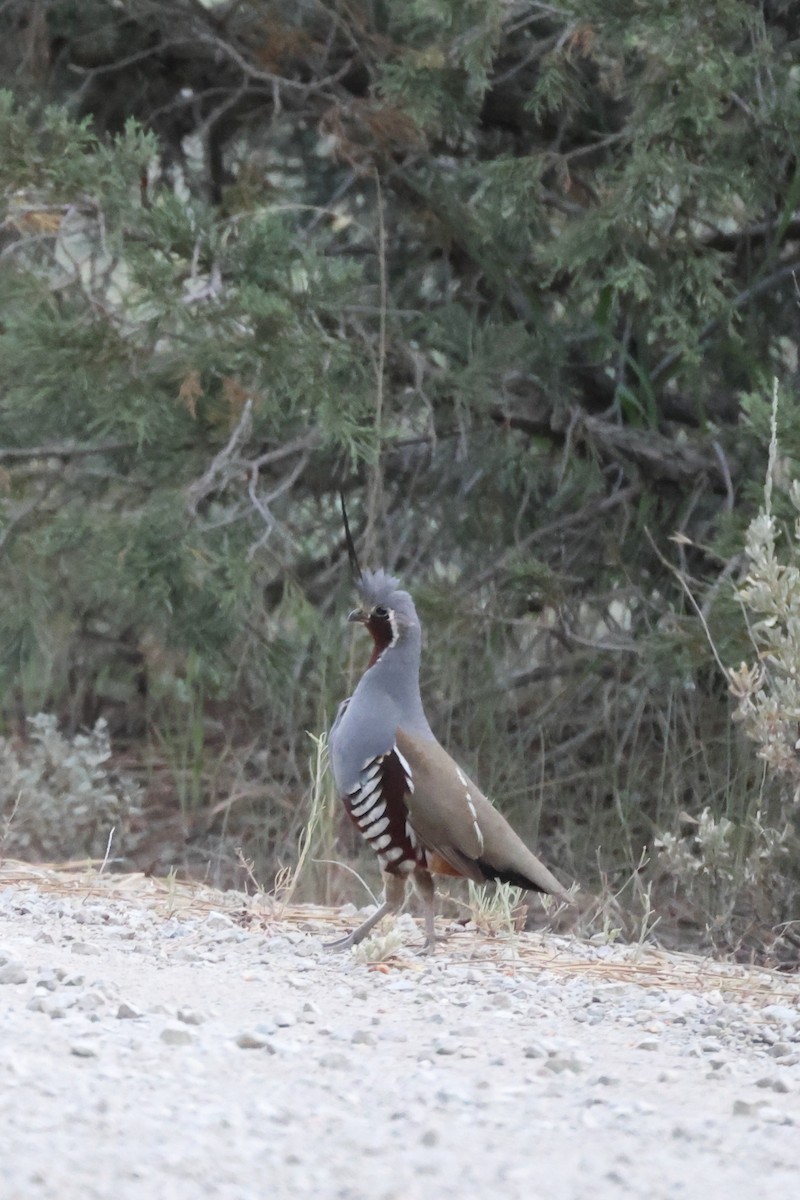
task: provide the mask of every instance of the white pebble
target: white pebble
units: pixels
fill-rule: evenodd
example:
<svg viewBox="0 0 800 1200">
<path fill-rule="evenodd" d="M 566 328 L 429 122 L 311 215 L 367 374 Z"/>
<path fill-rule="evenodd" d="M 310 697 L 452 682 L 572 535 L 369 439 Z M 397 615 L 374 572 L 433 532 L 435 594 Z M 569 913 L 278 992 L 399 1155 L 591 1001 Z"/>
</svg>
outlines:
<svg viewBox="0 0 800 1200">
<path fill-rule="evenodd" d="M 182 1026 L 176 1025 L 167 1025 L 161 1032 L 160 1039 L 167 1044 L 172 1045 L 188 1045 L 195 1041 L 195 1035 L 188 1029 Z"/>
</svg>

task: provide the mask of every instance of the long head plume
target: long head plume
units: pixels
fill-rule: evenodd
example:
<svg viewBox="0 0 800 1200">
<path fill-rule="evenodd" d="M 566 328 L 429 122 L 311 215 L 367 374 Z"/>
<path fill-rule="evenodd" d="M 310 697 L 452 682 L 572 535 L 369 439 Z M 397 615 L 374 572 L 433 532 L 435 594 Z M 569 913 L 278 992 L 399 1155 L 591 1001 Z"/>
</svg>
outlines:
<svg viewBox="0 0 800 1200">
<path fill-rule="evenodd" d="M 362 580 L 363 574 L 358 559 L 348 520 L 345 502 L 344 493 L 340 490 L 340 501 L 347 548 L 350 567 L 354 583 L 358 586 Z"/>
</svg>

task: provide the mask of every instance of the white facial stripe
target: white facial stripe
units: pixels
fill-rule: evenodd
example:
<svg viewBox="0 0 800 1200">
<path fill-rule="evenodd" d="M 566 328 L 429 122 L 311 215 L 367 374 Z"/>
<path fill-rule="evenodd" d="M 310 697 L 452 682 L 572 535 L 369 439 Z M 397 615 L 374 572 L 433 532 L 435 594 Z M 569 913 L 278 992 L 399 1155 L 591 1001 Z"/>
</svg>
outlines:
<svg viewBox="0 0 800 1200">
<path fill-rule="evenodd" d="M 392 634 L 392 638 L 387 648 L 392 648 L 397 643 L 399 636 L 399 630 L 394 611 L 390 609 L 388 612 L 388 617 Z"/>
<path fill-rule="evenodd" d="M 456 767 L 457 776 L 459 780 L 465 787 L 468 786 L 468 779 L 460 768 Z"/>
</svg>

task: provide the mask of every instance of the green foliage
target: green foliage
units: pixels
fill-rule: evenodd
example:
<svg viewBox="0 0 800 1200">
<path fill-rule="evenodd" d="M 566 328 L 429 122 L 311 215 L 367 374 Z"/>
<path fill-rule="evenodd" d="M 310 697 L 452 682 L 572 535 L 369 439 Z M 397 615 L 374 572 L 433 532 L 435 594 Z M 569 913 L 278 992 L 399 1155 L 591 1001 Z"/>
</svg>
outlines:
<svg viewBox="0 0 800 1200">
<path fill-rule="evenodd" d="M 50 860 L 60 857 L 76 858 L 83 856 L 101 861 L 108 852 L 116 859 L 132 847 L 131 825 L 141 813 L 139 788 L 131 777 L 110 771 L 108 764 L 112 754 L 106 721 L 100 719 L 91 731 L 68 740 L 57 730 L 55 717 L 40 713 L 28 718 L 30 741 L 22 747 L 0 737 L 0 861 L 4 856 Z"/>
<path fill-rule="evenodd" d="M 678 815 L 694 803 L 710 836 L 745 809 L 753 763 L 730 729 L 730 701 L 687 588 L 697 600 L 713 642 L 733 654 L 748 636 L 734 592 L 745 528 L 758 506 L 769 437 L 768 379 L 797 394 L 800 171 L 793 147 L 800 117 L 791 13 L 738 1 L 544 4 L 399 0 L 373 6 L 287 6 L 265 0 L 219 12 L 183 1 L 77 5 L 46 0 L 35 45 L 21 44 L 27 5 L 13 0 L 2 9 L 0 57 L 12 89 L 0 97 L 0 669 L 7 723 L 46 704 L 75 727 L 107 713 L 119 734 L 177 748 L 186 810 L 250 790 L 257 736 L 277 791 L 231 811 L 264 862 L 285 864 L 297 845 L 297 792 L 306 770 L 305 730 L 322 728 L 351 679 L 338 617 L 349 604 L 336 492 L 343 486 L 366 557 L 397 568 L 419 597 L 428 632 L 424 680 L 436 729 L 464 753 L 527 835 L 539 828 L 561 865 L 586 881 L 599 865 L 618 882 L 657 836 L 680 838 Z M 800 454 L 797 404 L 781 409 L 780 466 L 789 477 Z M 209 777 L 208 738 L 235 742 L 227 785 Z M 788 520 L 788 490 L 776 491 L 775 519 Z"/>
</svg>

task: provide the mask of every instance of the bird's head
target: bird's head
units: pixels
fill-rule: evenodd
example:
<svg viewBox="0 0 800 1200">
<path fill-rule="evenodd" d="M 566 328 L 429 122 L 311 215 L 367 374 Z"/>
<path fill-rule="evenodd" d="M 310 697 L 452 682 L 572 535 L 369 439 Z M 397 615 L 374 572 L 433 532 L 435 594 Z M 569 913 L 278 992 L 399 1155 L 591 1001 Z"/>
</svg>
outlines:
<svg viewBox="0 0 800 1200">
<path fill-rule="evenodd" d="M 361 607 L 349 612 L 348 621 L 363 624 L 372 636 L 374 644 L 373 654 L 368 665 L 372 666 L 386 650 L 401 645 L 411 637 L 418 638 L 420 627 L 414 603 L 409 593 L 401 589 L 398 580 L 383 570 L 363 571 L 356 585 L 362 601 Z"/>
</svg>

